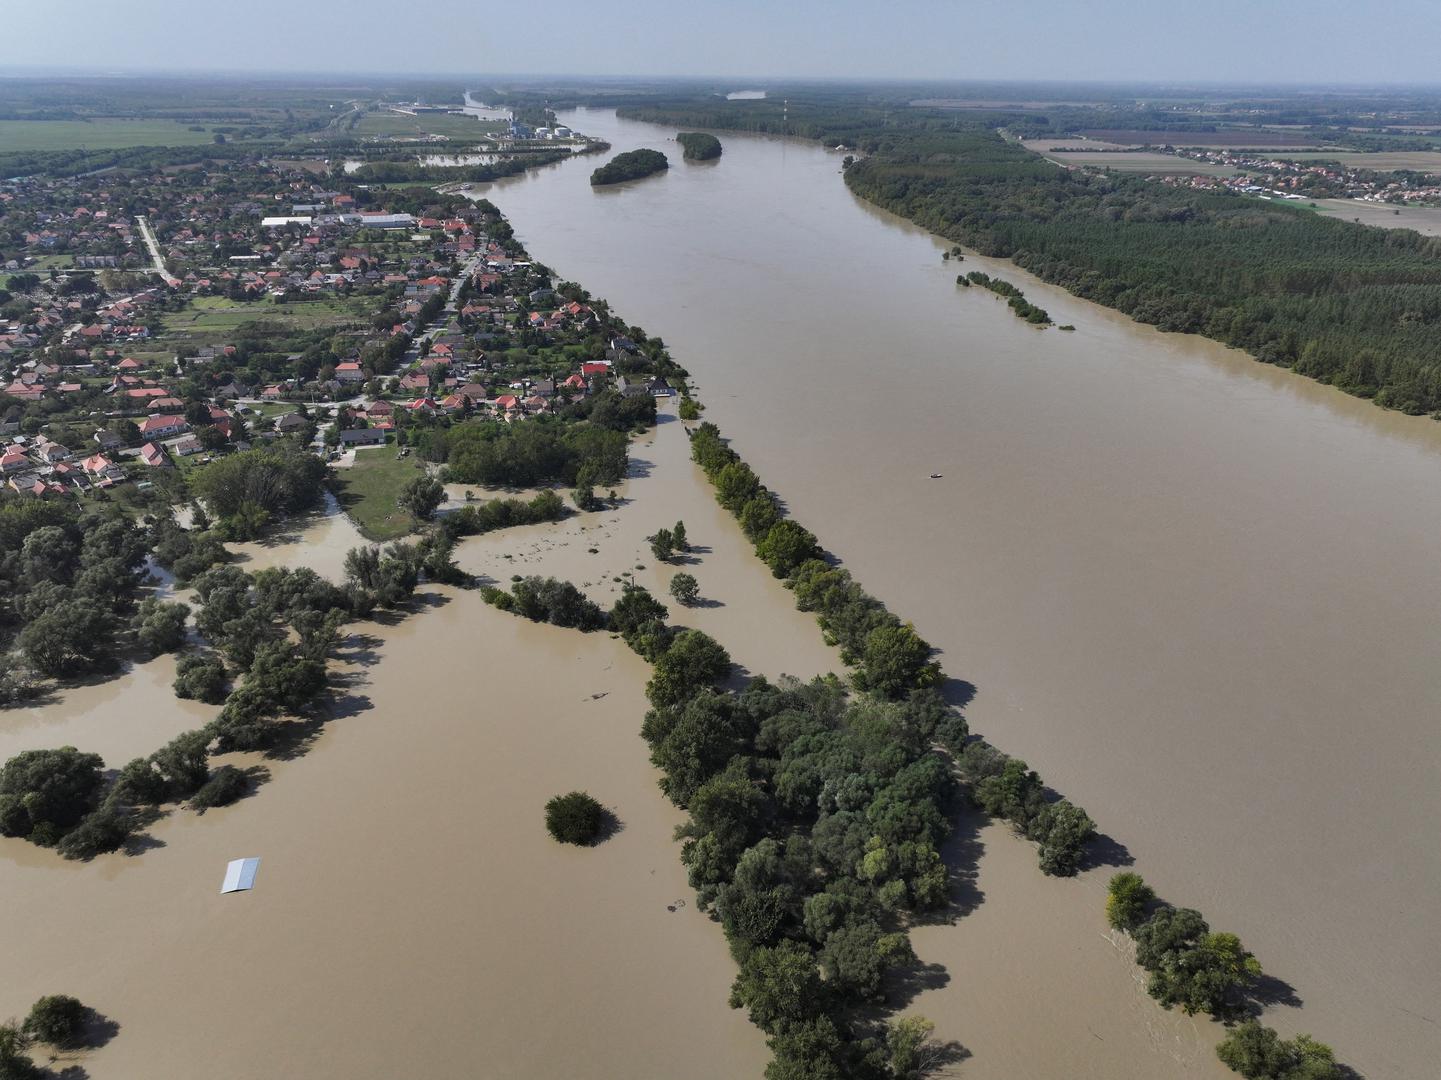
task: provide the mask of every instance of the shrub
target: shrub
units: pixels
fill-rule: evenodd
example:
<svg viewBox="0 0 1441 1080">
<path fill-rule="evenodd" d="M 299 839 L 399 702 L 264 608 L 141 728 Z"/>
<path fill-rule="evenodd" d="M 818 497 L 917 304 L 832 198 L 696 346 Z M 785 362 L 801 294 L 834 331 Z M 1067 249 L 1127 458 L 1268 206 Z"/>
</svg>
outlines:
<svg viewBox="0 0 1441 1080">
<path fill-rule="evenodd" d="M 72 746 L 55 750 L 26 751 L 10 759 L 0 773 L 0 835 L 27 838 L 46 846 L 56 843 L 66 831 L 77 826 L 93 806 L 103 783 L 103 761 L 98 755 L 81 753 Z"/>
<path fill-rule="evenodd" d="M 57 845 L 58 852 L 67 859 L 87 860 L 97 855 L 116 850 L 122 846 L 131 834 L 132 826 L 130 818 L 122 811 L 107 803 L 86 817 L 79 825 L 64 836 Z"/>
<path fill-rule="evenodd" d="M 823 554 L 814 535 L 793 521 L 783 519 L 774 524 L 756 546 L 757 555 L 768 565 L 777 578 L 787 578 L 798 567 L 810 560 L 820 558 Z"/>
<path fill-rule="evenodd" d="M 186 621 L 191 609 L 183 603 L 167 603 L 151 598 L 144 601 L 131 621 L 131 627 L 136 633 L 138 642 L 153 656 L 178 650 L 184 642 Z"/>
<path fill-rule="evenodd" d="M 1292 1040 L 1283 1040 L 1275 1031 L 1251 1019 L 1233 1029 L 1217 1047 L 1217 1054 L 1223 1063 L 1249 1080 L 1339 1080 L 1343 1074 L 1330 1048 L 1303 1034 Z"/>
<path fill-rule="evenodd" d="M 585 846 L 595 844 L 600 837 L 604 826 L 604 810 L 600 803 L 585 792 L 574 791 L 564 795 L 557 796 L 548 801 L 545 807 L 546 828 L 553 838 L 561 842 Z"/>
<path fill-rule="evenodd" d="M 225 700 L 227 677 L 225 666 L 218 658 L 189 655 L 180 658 L 177 667 L 177 677 L 172 685 L 178 698 L 198 700 L 207 704 L 219 704 Z"/>
<path fill-rule="evenodd" d="M 248 788 L 248 781 L 244 772 L 232 765 L 223 765 L 214 770 L 209 779 L 195 794 L 191 800 L 191 807 L 202 812 L 206 809 L 228 805 L 240 798 Z"/>
<path fill-rule="evenodd" d="M 36 1040 L 60 1047 L 68 1047 L 78 1042 L 90 1012 L 78 999 L 65 995 L 50 995 L 41 998 L 35 1002 L 23 1025 L 24 1032 Z"/>
<path fill-rule="evenodd" d="M 27 1055 L 30 1039 L 20 1027 L 14 1023 L 0 1024 L 0 1080 L 40 1080 L 47 1074 L 36 1066 Z"/>
<path fill-rule="evenodd" d="M 698 583 L 696 578 L 689 573 L 679 572 L 672 577 L 669 587 L 670 594 L 682 605 L 689 606 L 695 603 L 698 598 Z"/>
<path fill-rule="evenodd" d="M 600 629 L 606 625 L 606 614 L 572 583 L 552 578 L 531 576 L 516 582 L 512 589 L 513 609 L 519 614 L 534 621 L 548 622 L 556 626 L 577 628 L 584 631 Z"/>
<path fill-rule="evenodd" d="M 681 704 L 705 688 L 719 684 L 729 673 L 731 661 L 725 649 L 709 636 L 698 630 L 685 630 L 675 635 L 668 649 L 654 661 L 654 673 L 647 685 L 647 697 L 657 709 Z"/>
<path fill-rule="evenodd" d="M 1114 875 L 1109 882 L 1106 912 L 1108 921 L 1113 928 L 1131 932 L 1144 921 L 1148 910 L 1155 897 L 1154 890 L 1146 884 L 1140 875 L 1133 872 L 1123 871 Z"/>
</svg>

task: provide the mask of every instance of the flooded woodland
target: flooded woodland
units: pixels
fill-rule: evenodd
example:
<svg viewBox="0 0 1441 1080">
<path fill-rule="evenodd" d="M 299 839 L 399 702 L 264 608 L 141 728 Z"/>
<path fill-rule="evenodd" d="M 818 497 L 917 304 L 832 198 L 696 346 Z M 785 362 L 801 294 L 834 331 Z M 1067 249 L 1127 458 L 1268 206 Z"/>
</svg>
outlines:
<svg viewBox="0 0 1441 1080">
<path fill-rule="evenodd" d="M 1427 1075 L 1441 1046 L 1441 936 L 1437 906 L 1441 757 L 1432 728 L 1441 682 L 1441 582 L 1432 571 L 1441 521 L 1441 424 L 1393 415 L 1196 338 L 1161 335 L 984 258 L 942 263 L 942 242 L 852 198 L 839 177 L 839 156 L 800 142 L 726 135 L 723 159 L 596 191 L 574 161 L 477 189 L 507 214 L 531 253 L 668 342 L 717 423 L 794 514 L 874 592 L 941 649 L 973 727 L 1088 809 L 1106 835 L 1096 865 L 1073 880 L 1042 877 L 1032 845 L 963 810 L 947 853 L 955 878 L 952 909 L 912 934 L 922 965 L 900 1003 L 964 1045 L 963 1077 L 1216 1078 L 1219 1027 L 1160 1009 L 1102 915 L 1105 881 L 1118 865 L 1134 865 L 1168 901 L 1201 909 L 1216 928 L 1237 931 L 1278 981 L 1266 1021 L 1286 1033 L 1309 1029 L 1372 1080 Z M 20 1014 L 39 993 L 73 993 L 119 1025 L 109 1043 L 76 1059 L 94 1077 L 334 1075 L 546 1077 L 759 1076 L 768 1056 L 760 1033 L 725 1003 L 734 968 L 719 927 L 695 910 L 671 833 L 682 817 L 661 795 L 639 731 L 648 667 L 617 639 L 532 624 L 484 605 L 475 592 L 428 585 L 403 617 L 353 625 L 336 661 L 331 709 L 278 757 L 232 756 L 268 778 L 235 806 L 160 820 L 137 852 L 76 864 L 17 840 L 0 841 L 7 969 L 0 1015 Z M 660 594 L 676 567 L 657 566 L 644 537 L 684 519 L 702 602 L 673 616 L 716 637 L 745 674 L 813 676 L 841 664 L 713 499 L 669 408 L 651 435 L 637 440 L 617 507 L 464 540 L 461 567 L 497 584 L 530 572 L 569 578 L 607 606 L 627 575 Z M 0 717 L 5 752 L 71 743 L 117 767 L 214 712 L 173 697 L 166 657 Z M 334 578 L 358 535 L 334 506 L 263 543 L 238 546 L 244 568 L 306 564 Z M 616 814 L 618 833 L 593 850 L 553 844 L 541 825 L 543 801 L 573 787 L 589 790 Z M 1076 333 L 1027 326 L 989 292 L 954 287 L 961 268 L 1004 276 Z M 648 145 L 678 156 L 667 130 L 580 110 L 561 121 L 622 151 Z M 262 858 L 253 892 L 218 894 L 227 860 Z"/>
</svg>

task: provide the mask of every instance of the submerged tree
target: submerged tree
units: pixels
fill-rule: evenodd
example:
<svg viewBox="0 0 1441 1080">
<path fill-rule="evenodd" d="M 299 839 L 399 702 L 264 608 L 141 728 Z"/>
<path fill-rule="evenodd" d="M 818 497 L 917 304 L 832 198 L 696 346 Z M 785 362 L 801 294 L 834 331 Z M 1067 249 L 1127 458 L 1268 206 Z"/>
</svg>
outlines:
<svg viewBox="0 0 1441 1080">
<path fill-rule="evenodd" d="M 687 606 L 693 605 L 698 598 L 698 580 L 692 575 L 681 571 L 672 577 L 669 587 L 670 594 L 681 604 Z"/>
<path fill-rule="evenodd" d="M 604 807 L 586 792 L 574 791 L 567 794 L 554 797 L 545 805 L 545 818 L 547 830 L 553 838 L 561 842 L 584 846 L 592 845 L 599 839 L 604 827 Z"/>
</svg>

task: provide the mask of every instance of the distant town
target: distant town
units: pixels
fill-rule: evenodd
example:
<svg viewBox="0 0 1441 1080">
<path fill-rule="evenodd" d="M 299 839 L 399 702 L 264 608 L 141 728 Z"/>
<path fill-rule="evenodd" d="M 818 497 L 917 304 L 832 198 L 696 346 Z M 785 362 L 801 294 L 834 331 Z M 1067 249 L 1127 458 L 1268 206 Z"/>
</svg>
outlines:
<svg viewBox="0 0 1441 1080">
<path fill-rule="evenodd" d="M 603 355 L 579 347 L 603 326 L 579 291 L 554 289 L 547 272 L 522 257 L 494 210 L 453 196 L 356 184 L 318 161 L 264 159 L 242 165 L 209 163 L 151 174 L 19 179 L 0 185 L 0 206 L 19 229 L 21 247 L 4 261 L 10 284 L 0 328 L 0 476 L 11 491 L 33 497 L 82 496 L 129 483 L 148 488 L 161 473 L 283 435 L 301 435 L 319 453 L 337 459 L 360 448 L 405 442 L 408 426 L 486 415 L 508 421 L 541 414 L 610 386 L 625 396 L 673 394 L 664 376 L 639 377 L 640 349 L 624 335 L 607 336 Z M 512 138 L 566 138 L 572 133 L 563 125 L 538 132 L 512 120 L 506 128 Z M 576 360 L 558 366 L 555 351 L 569 344 Z"/>
</svg>

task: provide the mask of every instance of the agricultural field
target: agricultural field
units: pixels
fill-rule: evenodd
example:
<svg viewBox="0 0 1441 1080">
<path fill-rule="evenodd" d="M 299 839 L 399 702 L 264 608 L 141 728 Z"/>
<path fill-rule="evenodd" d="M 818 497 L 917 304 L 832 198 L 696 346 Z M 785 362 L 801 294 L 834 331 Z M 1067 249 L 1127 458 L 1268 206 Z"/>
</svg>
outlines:
<svg viewBox="0 0 1441 1080">
<path fill-rule="evenodd" d="M 1316 199 L 1317 208 L 1322 213 L 1367 225 L 1384 228 L 1411 229 L 1428 236 L 1441 236 L 1441 207 L 1388 206 L 1380 203 L 1341 199 Z"/>
<path fill-rule="evenodd" d="M 406 484 L 425 473 L 424 463 L 414 454 L 399 458 L 393 446 L 357 449 L 352 467 L 335 469 L 334 490 L 340 504 L 367 538 L 376 541 L 396 540 L 412 531 L 414 523 L 409 513 L 399 508 L 396 500 Z"/>
<path fill-rule="evenodd" d="M 1227 176 L 1235 175 L 1237 170 L 1218 164 L 1191 160 L 1160 152 L 1131 150 L 1107 151 L 1100 149 L 1055 152 L 1053 148 L 1067 144 L 1064 140 L 1040 139 L 1023 141 L 1022 145 L 1056 163 L 1068 167 L 1090 167 L 1148 174 Z"/>
<path fill-rule="evenodd" d="M 1162 145 L 1228 148 L 1250 148 L 1261 149 L 1294 147 L 1299 148 L 1313 147 L 1318 144 L 1314 137 L 1300 132 L 1253 128 L 1249 129 L 1225 129 L 1211 132 L 1157 129 L 1097 129 L 1078 132 L 1089 138 L 1128 145 Z"/>
<path fill-rule="evenodd" d="M 358 136 L 370 136 L 422 138 L 428 136 L 443 136 L 449 139 L 478 139 L 502 129 L 504 125 L 500 122 L 482 121 L 469 115 L 435 114 L 417 116 L 386 111 L 366 112 L 356 125 L 345 133 Z"/>
<path fill-rule="evenodd" d="M 1286 160 L 1309 161 L 1334 161 L 1348 167 L 1380 171 L 1413 170 L 1441 175 L 1441 151 L 1399 151 L 1353 152 L 1332 151 L 1328 152 L 1288 153 L 1276 155 Z"/>
<path fill-rule="evenodd" d="M 0 150 L 18 152 L 87 149 L 91 150 L 120 149 L 142 146 L 185 146 L 210 144 L 215 136 L 208 125 L 197 125 L 203 130 L 191 131 L 191 125 L 172 120 L 102 118 L 93 120 L 0 120 Z"/>
</svg>

